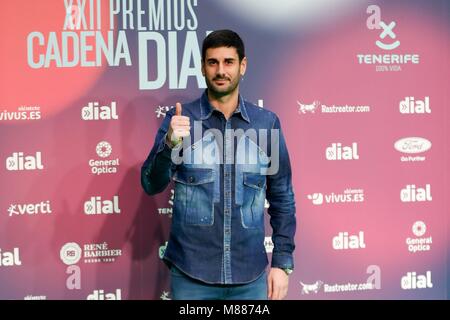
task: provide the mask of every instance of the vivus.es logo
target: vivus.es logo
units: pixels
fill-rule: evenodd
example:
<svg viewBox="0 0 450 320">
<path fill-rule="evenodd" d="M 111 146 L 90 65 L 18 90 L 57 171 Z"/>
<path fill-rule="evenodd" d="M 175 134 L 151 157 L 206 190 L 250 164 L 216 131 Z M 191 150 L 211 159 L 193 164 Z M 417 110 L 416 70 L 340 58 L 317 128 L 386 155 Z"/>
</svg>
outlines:
<svg viewBox="0 0 450 320">
<path fill-rule="evenodd" d="M 369 30 L 374 30 L 380 32 L 374 45 L 385 53 L 379 54 L 357 53 L 358 64 L 375 65 L 376 71 L 402 71 L 402 65 L 413 64 L 419 64 L 420 60 L 419 54 L 413 53 L 394 54 L 394 50 L 400 47 L 401 43 L 397 36 L 395 27 L 398 24 L 394 21 L 387 22 L 382 20 L 380 7 L 376 5 L 369 5 L 366 11 L 369 16 L 366 21 L 366 25 Z"/>
</svg>

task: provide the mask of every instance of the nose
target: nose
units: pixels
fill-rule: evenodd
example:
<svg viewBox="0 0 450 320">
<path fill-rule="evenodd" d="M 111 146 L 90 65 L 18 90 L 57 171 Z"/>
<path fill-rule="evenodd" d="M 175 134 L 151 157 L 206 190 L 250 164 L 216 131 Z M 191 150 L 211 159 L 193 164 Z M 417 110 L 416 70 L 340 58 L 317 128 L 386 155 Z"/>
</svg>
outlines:
<svg viewBox="0 0 450 320">
<path fill-rule="evenodd" d="M 225 73 L 224 68 L 224 64 L 222 63 L 218 63 L 218 66 L 217 73 L 220 77 L 224 77 Z"/>
</svg>

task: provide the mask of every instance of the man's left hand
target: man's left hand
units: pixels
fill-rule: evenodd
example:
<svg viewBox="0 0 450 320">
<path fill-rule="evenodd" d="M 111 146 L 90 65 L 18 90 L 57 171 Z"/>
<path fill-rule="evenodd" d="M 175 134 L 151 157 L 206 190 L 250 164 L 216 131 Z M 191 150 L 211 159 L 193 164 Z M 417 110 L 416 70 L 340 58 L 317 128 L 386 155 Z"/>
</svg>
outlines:
<svg viewBox="0 0 450 320">
<path fill-rule="evenodd" d="M 287 294 L 288 290 L 288 276 L 285 271 L 279 268 L 271 268 L 269 272 L 268 279 L 268 298 L 271 300 L 280 300 L 284 299 Z"/>
</svg>

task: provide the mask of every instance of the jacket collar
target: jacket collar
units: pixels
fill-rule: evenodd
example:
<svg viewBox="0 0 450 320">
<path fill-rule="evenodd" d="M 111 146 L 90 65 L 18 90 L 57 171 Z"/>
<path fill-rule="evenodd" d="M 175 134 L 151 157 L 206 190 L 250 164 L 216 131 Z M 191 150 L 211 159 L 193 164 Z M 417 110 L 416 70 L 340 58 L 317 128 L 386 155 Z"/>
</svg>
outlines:
<svg viewBox="0 0 450 320">
<path fill-rule="evenodd" d="M 205 120 L 209 118 L 214 110 L 218 110 L 212 106 L 209 102 L 207 94 L 207 88 L 203 93 L 200 100 L 200 105 L 201 117 L 200 115 L 201 120 Z M 234 114 L 239 113 L 243 119 L 249 123 L 251 123 L 250 122 L 243 97 L 239 94 L 238 103 L 238 105 L 234 112 Z"/>
</svg>

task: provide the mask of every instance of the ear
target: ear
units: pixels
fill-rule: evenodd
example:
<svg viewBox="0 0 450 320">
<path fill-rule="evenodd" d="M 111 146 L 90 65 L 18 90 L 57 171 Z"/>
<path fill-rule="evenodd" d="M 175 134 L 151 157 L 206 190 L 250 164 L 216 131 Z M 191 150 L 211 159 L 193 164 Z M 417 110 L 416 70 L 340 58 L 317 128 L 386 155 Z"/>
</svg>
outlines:
<svg viewBox="0 0 450 320">
<path fill-rule="evenodd" d="M 244 57 L 241 62 L 240 65 L 240 75 L 243 76 L 244 76 L 245 72 L 246 72 L 247 62 L 247 57 Z"/>
<path fill-rule="evenodd" d="M 203 61 L 202 60 L 201 69 L 202 74 L 205 78 L 205 66 Z"/>
</svg>

